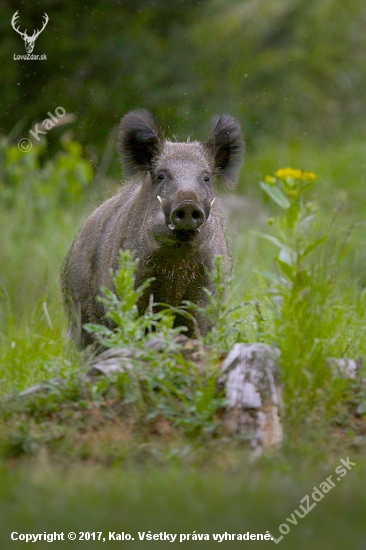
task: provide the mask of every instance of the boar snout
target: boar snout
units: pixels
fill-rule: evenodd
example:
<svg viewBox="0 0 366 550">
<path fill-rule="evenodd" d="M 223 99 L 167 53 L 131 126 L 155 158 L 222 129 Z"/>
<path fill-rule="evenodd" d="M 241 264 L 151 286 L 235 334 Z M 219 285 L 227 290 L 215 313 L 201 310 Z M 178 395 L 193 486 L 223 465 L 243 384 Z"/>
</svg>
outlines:
<svg viewBox="0 0 366 550">
<path fill-rule="evenodd" d="M 198 231 L 208 219 L 211 212 L 211 208 L 215 201 L 215 197 L 210 201 L 190 198 L 178 199 L 178 205 L 176 199 L 172 200 L 164 198 L 158 195 L 157 197 L 164 215 L 167 226 L 172 230 L 176 230 L 179 232 L 188 232 L 190 233 Z"/>
<path fill-rule="evenodd" d="M 179 203 L 173 210 L 170 216 L 170 221 L 172 226 L 176 229 L 180 231 L 184 231 L 197 230 L 204 224 L 206 220 L 206 216 L 203 210 L 195 201 L 191 200 L 186 200 Z"/>
</svg>

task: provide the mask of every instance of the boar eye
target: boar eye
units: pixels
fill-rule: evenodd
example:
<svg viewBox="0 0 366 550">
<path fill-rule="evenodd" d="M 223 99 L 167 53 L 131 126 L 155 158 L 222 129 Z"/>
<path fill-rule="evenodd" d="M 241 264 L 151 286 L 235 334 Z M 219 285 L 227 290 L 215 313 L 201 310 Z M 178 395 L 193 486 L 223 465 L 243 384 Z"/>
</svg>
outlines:
<svg viewBox="0 0 366 550">
<path fill-rule="evenodd" d="M 204 176 L 203 181 L 207 183 L 210 182 L 210 177 L 208 176 Z"/>
<path fill-rule="evenodd" d="M 163 174 L 158 174 L 157 178 L 156 178 L 158 182 L 160 182 L 164 180 L 165 180 L 165 175 Z"/>
</svg>

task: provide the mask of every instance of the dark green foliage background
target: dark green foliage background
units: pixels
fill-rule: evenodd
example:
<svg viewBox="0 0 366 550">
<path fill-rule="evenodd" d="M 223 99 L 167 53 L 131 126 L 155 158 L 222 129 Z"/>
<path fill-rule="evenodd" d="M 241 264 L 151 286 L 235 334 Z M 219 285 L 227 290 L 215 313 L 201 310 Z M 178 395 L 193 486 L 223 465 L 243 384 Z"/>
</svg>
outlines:
<svg viewBox="0 0 366 550">
<path fill-rule="evenodd" d="M 73 128 L 77 139 L 94 146 L 100 156 L 112 129 L 127 110 L 138 107 L 150 108 L 162 122 L 169 122 L 174 132 L 185 138 L 190 131 L 200 138 L 206 136 L 206 117 L 218 111 L 228 111 L 242 120 L 249 147 L 262 137 L 275 136 L 280 139 L 303 138 L 310 135 L 314 138 L 339 139 L 352 132 L 364 136 L 366 69 L 366 8 L 363 0 L 320 0 L 313 2 L 286 0 L 180 0 L 90 1 L 67 1 L 44 0 L 38 3 L 3 1 L 1 17 L 0 76 L 1 98 L 0 131 L 7 134 L 19 122 L 18 113 L 26 130 L 33 121 L 42 120 L 59 105 L 79 117 Z M 20 30 L 40 28 L 43 11 L 49 14 L 49 25 L 37 39 L 34 53 L 46 53 L 47 61 L 14 61 L 13 54 L 25 54 L 23 42 L 10 26 L 11 17 L 18 8 Z"/>
</svg>

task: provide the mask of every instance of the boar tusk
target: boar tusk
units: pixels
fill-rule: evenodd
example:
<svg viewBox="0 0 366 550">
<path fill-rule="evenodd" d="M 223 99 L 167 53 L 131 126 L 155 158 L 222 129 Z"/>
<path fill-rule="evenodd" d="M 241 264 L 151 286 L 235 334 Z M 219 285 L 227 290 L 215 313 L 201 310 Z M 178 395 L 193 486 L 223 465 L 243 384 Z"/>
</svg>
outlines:
<svg viewBox="0 0 366 550">
<path fill-rule="evenodd" d="M 161 196 L 157 195 L 157 198 L 160 204 L 161 209 L 164 214 L 163 198 L 162 200 Z"/>
<path fill-rule="evenodd" d="M 210 204 L 211 209 L 216 199 L 216 197 L 214 197 Z"/>
<path fill-rule="evenodd" d="M 175 228 L 175 226 L 171 223 L 167 226 L 172 230 L 176 229 Z"/>
</svg>

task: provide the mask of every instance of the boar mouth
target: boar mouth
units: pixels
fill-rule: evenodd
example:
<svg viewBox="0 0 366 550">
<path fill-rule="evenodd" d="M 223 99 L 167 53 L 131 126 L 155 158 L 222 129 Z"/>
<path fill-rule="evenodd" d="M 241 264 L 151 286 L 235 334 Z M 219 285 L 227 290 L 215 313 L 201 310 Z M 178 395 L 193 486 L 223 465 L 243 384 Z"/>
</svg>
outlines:
<svg viewBox="0 0 366 550">
<path fill-rule="evenodd" d="M 174 233 L 177 243 L 188 243 L 194 240 L 198 234 L 200 230 L 176 230 L 175 228 Z"/>
<path fill-rule="evenodd" d="M 161 233 L 155 236 L 156 240 L 161 244 L 159 245 L 165 245 L 172 248 L 179 247 L 186 245 L 193 245 L 197 238 L 199 234 L 199 230 L 177 230 L 179 229 L 169 227 L 169 234 Z"/>
</svg>

